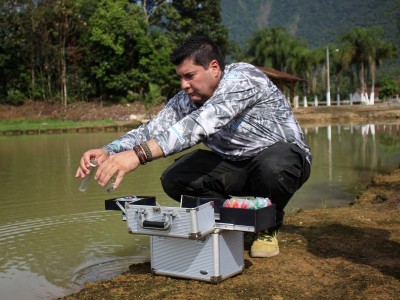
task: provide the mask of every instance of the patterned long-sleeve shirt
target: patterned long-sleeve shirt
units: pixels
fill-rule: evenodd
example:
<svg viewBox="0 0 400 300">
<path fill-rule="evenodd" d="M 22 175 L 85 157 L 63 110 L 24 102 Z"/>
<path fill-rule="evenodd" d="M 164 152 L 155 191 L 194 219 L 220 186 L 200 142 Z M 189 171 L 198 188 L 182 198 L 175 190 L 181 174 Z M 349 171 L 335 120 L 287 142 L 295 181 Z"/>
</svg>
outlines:
<svg viewBox="0 0 400 300">
<path fill-rule="evenodd" d="M 269 80 L 267 76 L 254 66 L 244 63 L 236 63 L 227 66 L 221 79 L 213 95 L 201 107 L 194 104 L 185 92 L 181 91 L 172 98 L 154 119 L 136 129 L 130 131 L 118 139 L 103 147 L 111 154 L 133 149 L 133 146 L 153 138 L 160 146 L 165 156 L 180 152 L 202 142 L 214 152 L 229 160 L 243 160 L 253 157 L 266 148 L 279 141 L 296 144 L 306 152 L 307 160 L 311 164 L 311 155 L 309 147 L 305 144 L 304 135 L 286 99 L 279 89 Z"/>
</svg>

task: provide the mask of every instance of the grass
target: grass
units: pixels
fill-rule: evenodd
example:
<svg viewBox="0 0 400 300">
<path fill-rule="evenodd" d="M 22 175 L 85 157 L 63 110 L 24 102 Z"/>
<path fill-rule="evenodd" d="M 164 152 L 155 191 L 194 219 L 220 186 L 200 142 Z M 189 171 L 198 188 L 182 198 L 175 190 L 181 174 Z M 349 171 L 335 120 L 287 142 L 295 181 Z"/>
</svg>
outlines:
<svg viewBox="0 0 400 300">
<path fill-rule="evenodd" d="M 29 120 L 0 120 L 0 131 L 14 131 L 41 130 L 62 129 L 66 128 L 81 127 L 88 127 L 97 126 L 112 125 L 116 122 L 112 120 L 90 121 L 67 121 L 55 119 L 45 118 L 47 119 Z"/>
</svg>

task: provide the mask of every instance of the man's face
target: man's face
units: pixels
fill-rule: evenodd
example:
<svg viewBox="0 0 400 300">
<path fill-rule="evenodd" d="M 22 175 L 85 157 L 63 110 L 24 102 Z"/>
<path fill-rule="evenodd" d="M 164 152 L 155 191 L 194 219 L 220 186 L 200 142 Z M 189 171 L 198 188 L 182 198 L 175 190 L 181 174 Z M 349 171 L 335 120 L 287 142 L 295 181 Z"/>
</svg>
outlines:
<svg viewBox="0 0 400 300">
<path fill-rule="evenodd" d="M 222 73 L 218 63 L 216 60 L 211 61 L 207 70 L 203 67 L 198 65 L 193 64 L 193 60 L 187 59 L 180 64 L 176 66 L 176 72 L 180 79 L 181 83 L 181 87 L 188 95 L 193 102 L 197 104 L 203 104 L 213 95 L 216 88 L 219 82 Z"/>
</svg>

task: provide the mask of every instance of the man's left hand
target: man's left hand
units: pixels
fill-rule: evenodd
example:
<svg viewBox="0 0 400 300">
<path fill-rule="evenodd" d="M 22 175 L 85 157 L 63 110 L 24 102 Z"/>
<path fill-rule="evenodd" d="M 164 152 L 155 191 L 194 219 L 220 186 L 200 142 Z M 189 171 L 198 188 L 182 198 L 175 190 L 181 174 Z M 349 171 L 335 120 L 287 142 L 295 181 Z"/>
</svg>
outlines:
<svg viewBox="0 0 400 300">
<path fill-rule="evenodd" d="M 136 169 L 140 164 L 139 160 L 137 156 L 133 150 L 129 150 L 110 156 L 104 161 L 100 164 L 97 170 L 94 178 L 97 180 L 100 185 L 105 186 L 110 180 L 116 174 L 116 179 L 112 189 L 117 189 L 123 179 L 124 175 Z"/>
</svg>

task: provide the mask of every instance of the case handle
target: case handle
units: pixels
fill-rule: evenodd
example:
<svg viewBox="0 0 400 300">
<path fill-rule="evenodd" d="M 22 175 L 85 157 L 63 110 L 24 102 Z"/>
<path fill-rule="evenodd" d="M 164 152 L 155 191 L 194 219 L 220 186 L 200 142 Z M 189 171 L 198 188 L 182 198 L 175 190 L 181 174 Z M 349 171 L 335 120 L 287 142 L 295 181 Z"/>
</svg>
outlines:
<svg viewBox="0 0 400 300">
<path fill-rule="evenodd" d="M 142 211 L 138 219 L 139 224 L 143 229 L 162 230 L 164 231 L 169 230 L 172 224 L 172 219 L 173 213 L 164 212 L 165 219 L 164 221 L 148 220 L 145 217 L 147 213 L 148 212 Z"/>
</svg>

